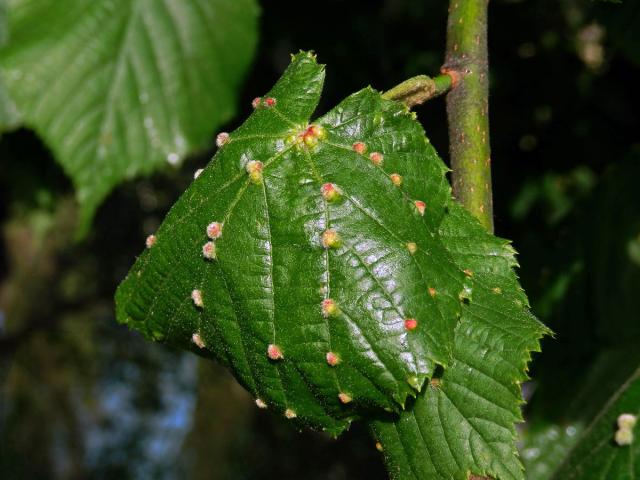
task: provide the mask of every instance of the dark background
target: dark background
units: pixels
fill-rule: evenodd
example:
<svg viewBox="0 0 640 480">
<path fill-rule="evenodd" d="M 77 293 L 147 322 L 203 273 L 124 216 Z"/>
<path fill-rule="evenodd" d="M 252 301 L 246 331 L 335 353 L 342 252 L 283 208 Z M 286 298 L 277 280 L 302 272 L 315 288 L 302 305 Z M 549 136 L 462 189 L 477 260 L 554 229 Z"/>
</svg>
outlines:
<svg viewBox="0 0 640 480">
<path fill-rule="evenodd" d="M 177 172 L 166 172 L 118 187 L 100 209 L 89 237 L 80 243 L 72 241 L 77 211 L 70 182 L 33 132 L 21 130 L 3 136 L 0 142 L 0 427 L 0 478 L 82 478 L 307 479 L 387 478 L 380 457 L 363 426 L 356 425 L 336 442 L 320 434 L 296 431 L 278 417 L 256 409 L 248 395 L 221 369 L 194 356 L 149 343 L 115 322 L 111 297 L 142 247 L 146 234 L 151 233 L 212 152 L 195 155 Z M 634 303 L 640 292 L 640 113 L 640 3 L 628 0 L 621 4 L 586 0 L 491 1 L 489 26 L 491 75 L 490 115 L 496 234 L 512 240 L 520 255 L 520 276 L 537 315 L 556 332 L 556 339 L 544 339 L 543 354 L 535 356 L 525 394 L 531 401 L 525 412 L 528 424 L 565 424 L 592 410 L 571 408 L 591 365 L 639 340 L 640 317 Z M 290 52 L 312 49 L 328 67 L 326 89 L 319 110 L 324 112 L 347 95 L 369 84 L 384 90 L 415 74 L 436 74 L 443 59 L 447 3 L 443 0 L 407 0 L 292 2 L 262 1 L 261 42 L 243 91 L 240 115 L 223 130 L 233 130 L 250 111 L 250 99 L 267 91 L 288 64 Z M 446 117 L 442 98 L 415 109 L 435 147 L 447 159 Z"/>
</svg>

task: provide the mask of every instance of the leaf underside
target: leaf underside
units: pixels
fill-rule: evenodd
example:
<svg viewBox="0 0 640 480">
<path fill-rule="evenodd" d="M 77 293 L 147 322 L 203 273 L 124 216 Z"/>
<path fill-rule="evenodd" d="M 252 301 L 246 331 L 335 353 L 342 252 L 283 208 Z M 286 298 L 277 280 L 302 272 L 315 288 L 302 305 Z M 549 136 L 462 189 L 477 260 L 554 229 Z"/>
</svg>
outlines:
<svg viewBox="0 0 640 480">
<path fill-rule="evenodd" d="M 94 211 L 114 186 L 137 175 L 149 173 L 168 163 L 178 164 L 188 153 L 207 145 L 215 128 L 233 116 L 236 90 L 251 59 L 256 40 L 257 7 L 253 0 L 119 0 L 106 2 L 81 0 L 13 0 L 8 5 L 9 41 L 7 47 L 0 51 L 0 73 L 24 123 L 39 133 L 75 184 L 82 209 L 83 229 L 87 228 Z"/>
<path fill-rule="evenodd" d="M 322 91 L 324 69 L 311 54 L 300 52 L 272 90 L 258 101 L 255 112 L 235 131 L 175 205 L 155 235 L 155 243 L 142 254 L 116 293 L 118 319 L 149 337 L 218 360 L 230 368 L 241 383 L 263 404 L 302 424 L 339 434 L 354 418 L 371 418 L 389 412 L 389 420 L 374 423 L 392 472 L 399 478 L 430 478 L 428 468 L 418 472 L 416 462 L 431 462 L 444 478 L 460 478 L 469 470 L 506 472 L 504 478 L 518 478 L 520 469 L 515 455 L 513 423 L 519 419 L 520 389 L 529 352 L 545 329 L 528 312 L 526 299 L 513 272 L 513 251 L 506 242 L 491 236 L 463 209 L 452 200 L 444 166 L 412 113 L 400 103 L 385 100 L 370 87 L 353 94 L 325 115 L 310 122 Z M 451 430 L 443 437 L 432 437 L 438 448 L 455 448 L 448 457 L 425 458 L 426 446 L 400 429 L 407 420 L 429 423 L 435 411 Z M 216 259 L 203 258 L 209 223 L 222 223 L 222 235 L 214 240 Z M 439 388 L 423 386 L 440 370 L 445 371 Z M 268 346 L 277 346 L 283 358 L 269 359 Z M 194 304 L 192 291 L 201 293 L 202 306 Z M 327 231 L 337 233 L 339 240 L 327 243 Z M 322 311 L 329 299 L 336 309 Z M 480 452 L 481 459 L 474 463 L 472 455 Z M 331 366 L 327 354 L 339 360 Z M 328 184 L 335 194 L 326 196 Z"/>
</svg>

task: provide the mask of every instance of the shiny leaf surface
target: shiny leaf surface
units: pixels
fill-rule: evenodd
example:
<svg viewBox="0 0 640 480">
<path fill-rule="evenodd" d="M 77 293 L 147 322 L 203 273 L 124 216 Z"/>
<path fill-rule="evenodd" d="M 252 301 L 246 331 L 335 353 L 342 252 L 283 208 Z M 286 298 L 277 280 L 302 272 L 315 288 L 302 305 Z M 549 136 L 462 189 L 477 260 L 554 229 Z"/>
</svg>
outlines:
<svg viewBox="0 0 640 480">
<path fill-rule="evenodd" d="M 352 95 L 316 122 L 308 123 L 320 96 L 325 71 L 310 54 L 299 54 L 271 92 L 257 102 L 256 112 L 228 138 L 210 164 L 176 204 L 157 233 L 155 245 L 141 256 L 117 294 L 119 318 L 151 337 L 221 359 L 259 400 L 290 417 L 336 432 L 361 413 L 376 409 L 396 410 L 433 374 L 436 364 L 449 366 L 465 273 L 451 259 L 439 239 L 437 227 L 450 191 L 444 177 L 445 168 L 409 111 L 398 103 L 384 100 L 369 88 Z M 207 226 L 213 221 L 222 225 L 222 234 L 214 240 L 216 259 L 203 258 L 202 247 L 207 243 Z M 201 293 L 203 308 L 197 307 L 190 297 L 194 288 Z M 206 347 L 201 350 L 191 340 L 196 333 Z"/>
<path fill-rule="evenodd" d="M 370 87 L 352 95 L 322 117 L 309 121 L 321 94 L 324 71 L 311 54 L 300 53 L 270 93 L 255 100 L 256 110 L 236 132 L 218 137 L 221 147 L 213 160 L 178 201 L 117 292 L 118 319 L 151 338 L 222 361 L 256 397 L 258 406 L 270 408 L 292 420 L 338 434 L 351 420 L 390 412 L 388 419 L 374 424 L 388 459 L 391 473 L 400 478 L 427 478 L 435 472 L 443 478 L 457 478 L 469 471 L 490 472 L 517 479 L 521 470 L 515 454 L 513 422 L 519 421 L 520 387 L 530 350 L 535 350 L 545 329 L 529 314 L 527 301 L 513 272 L 513 251 L 507 242 L 489 235 L 466 211 L 451 199 L 444 165 L 426 139 L 414 115 L 399 103 L 384 100 Z M 437 456 L 424 455 L 432 449 Z"/>
<path fill-rule="evenodd" d="M 538 350 L 538 339 L 547 331 L 528 311 L 527 300 L 512 269 L 515 265 L 512 248 L 504 241 L 490 235 L 459 205 L 452 202 L 443 221 L 441 231 L 443 241 L 457 264 L 466 268 L 471 275 L 468 282 L 461 320 L 456 330 L 452 365 L 437 379 L 397 418 L 393 417 L 371 423 L 375 434 L 382 447 L 391 477 L 399 479 L 467 479 L 469 474 L 490 476 L 497 479 L 523 479 L 522 469 L 516 455 L 514 423 L 522 421 L 520 412 L 521 398 L 520 383 L 526 379 L 525 370 L 531 351 Z"/>
</svg>

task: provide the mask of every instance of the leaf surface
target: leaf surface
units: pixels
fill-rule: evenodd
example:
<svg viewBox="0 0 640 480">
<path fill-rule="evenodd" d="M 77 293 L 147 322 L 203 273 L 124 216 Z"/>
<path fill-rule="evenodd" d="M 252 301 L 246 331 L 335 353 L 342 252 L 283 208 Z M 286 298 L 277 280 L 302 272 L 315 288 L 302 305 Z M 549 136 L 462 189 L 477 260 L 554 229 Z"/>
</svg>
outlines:
<svg viewBox="0 0 640 480">
<path fill-rule="evenodd" d="M 103 1 L 73 0 L 12 0 L 8 5 L 10 41 L 0 52 L 0 70 L 10 97 L 15 103 L 26 125 L 35 129 L 48 145 L 74 183 L 82 209 L 82 223 L 85 230 L 96 208 L 116 184 L 141 174 L 147 174 L 167 164 L 177 165 L 187 154 L 208 144 L 215 128 L 235 114 L 235 92 L 251 58 L 256 41 L 257 6 L 253 0 L 125 0 Z"/>
<path fill-rule="evenodd" d="M 222 361 L 264 406 L 310 426 L 338 433 L 355 418 L 389 415 L 373 425 L 385 452 L 391 474 L 398 478 L 464 478 L 470 472 L 505 478 L 522 478 L 521 468 L 516 456 L 514 423 L 520 420 L 520 386 L 529 356 L 546 330 L 528 311 L 528 304 L 514 273 L 514 252 L 507 242 L 489 235 L 451 196 L 443 165 L 411 112 L 369 88 L 353 94 L 321 118 L 309 121 L 321 94 L 324 70 L 310 54 L 300 53 L 273 89 L 256 103 L 257 109 L 225 142 L 212 161 L 171 210 L 155 237 L 154 245 L 142 254 L 116 295 L 118 318 L 151 338 Z M 222 224 L 221 236 L 214 235 L 215 259 L 202 258 L 210 222 Z M 337 308 L 329 314 L 321 306 L 330 299 Z M 335 232 L 339 237 L 327 244 L 326 232 Z M 202 305 L 190 298 L 195 288 Z"/>
<path fill-rule="evenodd" d="M 454 328 L 458 321 L 465 276 L 442 245 L 436 228 L 450 195 L 444 168 L 412 114 L 399 103 L 387 101 L 369 87 L 351 96 L 312 124 L 309 119 L 319 100 L 325 71 L 310 54 L 300 54 L 246 122 L 233 133 L 205 170 L 177 202 L 156 234 L 157 243 L 142 255 L 117 292 L 118 318 L 148 336 L 222 360 L 254 395 L 271 408 L 309 424 L 336 433 L 365 411 L 396 410 L 433 374 L 436 365 L 450 365 Z M 207 240 L 206 228 L 212 221 L 222 224 L 222 235 L 215 240 L 216 260 L 203 259 L 202 249 Z M 327 249 L 322 241 L 327 230 L 339 234 L 340 243 Z M 257 159 L 263 163 L 259 182 L 246 172 Z M 193 289 L 201 290 L 204 307 L 199 309 L 190 298 Z M 284 358 L 274 360 L 268 356 L 269 345 L 276 345 Z M 336 313 L 323 315 L 323 302 L 335 301 Z M 207 346 L 200 350 L 191 340 L 196 332 Z M 328 198 L 321 192 L 330 184 L 337 198 Z M 392 173 L 402 174 L 402 184 L 393 184 Z M 370 159 L 375 152 L 383 157 L 380 165 Z M 422 216 L 415 200 L 427 202 Z M 340 362 L 330 366 L 329 352 Z M 429 288 L 439 291 L 436 297 L 429 294 Z"/>
<path fill-rule="evenodd" d="M 526 379 L 525 370 L 531 351 L 538 351 L 538 339 L 548 331 L 529 312 L 526 298 L 512 269 L 515 265 L 514 252 L 507 242 L 490 235 L 458 204 L 451 202 L 440 229 L 444 243 L 458 265 L 470 275 L 467 282 L 461 320 L 456 329 L 452 364 L 400 416 L 372 422 L 372 428 L 382 447 L 391 477 L 399 479 L 467 479 L 469 474 L 490 476 L 497 479 L 520 479 L 524 476 L 516 452 L 514 423 L 522 421 L 520 412 L 521 398 L 520 383 Z"/>
</svg>

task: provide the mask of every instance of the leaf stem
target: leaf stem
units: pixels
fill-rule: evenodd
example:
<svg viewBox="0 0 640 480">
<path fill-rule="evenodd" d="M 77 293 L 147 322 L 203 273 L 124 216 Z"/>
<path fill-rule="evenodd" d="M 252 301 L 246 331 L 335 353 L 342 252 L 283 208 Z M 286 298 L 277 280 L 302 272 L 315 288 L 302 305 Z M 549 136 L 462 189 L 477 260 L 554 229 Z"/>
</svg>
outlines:
<svg viewBox="0 0 640 480">
<path fill-rule="evenodd" d="M 454 85 L 446 98 L 449 133 L 453 191 L 458 201 L 470 211 L 488 231 L 493 232 L 493 220 L 488 109 L 488 59 L 487 36 L 487 14 L 488 0 L 451 0 L 448 19 L 446 57 L 442 72 L 450 74 L 454 80 Z"/>
<path fill-rule="evenodd" d="M 448 74 L 443 74 L 433 78 L 423 75 L 413 77 L 403 82 L 382 94 L 383 98 L 402 102 L 410 108 L 423 103 L 431 99 L 441 95 L 449 91 L 452 85 L 452 77 Z"/>
</svg>

